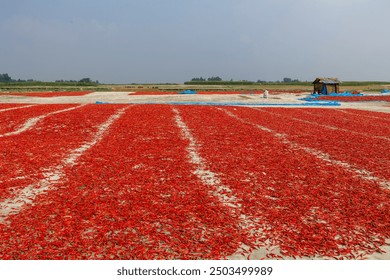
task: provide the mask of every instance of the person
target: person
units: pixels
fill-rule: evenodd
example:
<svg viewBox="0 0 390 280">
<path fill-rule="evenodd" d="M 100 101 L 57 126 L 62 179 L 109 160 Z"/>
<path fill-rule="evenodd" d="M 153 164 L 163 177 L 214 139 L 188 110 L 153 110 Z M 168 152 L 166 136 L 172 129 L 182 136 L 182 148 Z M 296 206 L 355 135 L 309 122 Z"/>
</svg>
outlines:
<svg viewBox="0 0 390 280">
<path fill-rule="evenodd" d="M 263 98 L 268 98 L 269 93 L 268 90 L 264 90 Z"/>
</svg>

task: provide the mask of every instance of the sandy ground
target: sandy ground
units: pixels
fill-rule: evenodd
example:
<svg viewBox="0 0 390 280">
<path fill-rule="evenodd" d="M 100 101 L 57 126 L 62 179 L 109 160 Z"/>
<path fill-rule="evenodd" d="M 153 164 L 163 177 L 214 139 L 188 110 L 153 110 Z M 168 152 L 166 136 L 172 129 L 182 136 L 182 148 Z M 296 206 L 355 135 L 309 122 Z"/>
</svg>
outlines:
<svg viewBox="0 0 390 280">
<path fill-rule="evenodd" d="M 34 97 L 20 96 L 0 95 L 0 103 L 41 104 L 94 104 L 97 102 L 121 104 L 127 104 L 131 103 L 138 104 L 153 104 L 197 102 L 202 103 L 223 103 L 227 105 L 231 103 L 232 105 L 239 104 L 244 104 L 247 106 L 264 106 L 275 105 L 283 107 L 286 103 L 290 107 L 295 103 L 297 107 L 307 107 L 301 104 L 308 103 L 298 99 L 302 98 L 306 95 L 286 94 L 271 95 L 266 99 L 261 95 L 240 94 L 234 95 L 164 95 L 131 95 L 131 92 L 95 92 L 82 96 L 56 97 Z M 348 109 L 346 108 L 383 112 L 390 113 L 390 104 L 385 102 L 345 102 L 338 106 L 321 106 L 321 108 L 339 108 Z M 368 257 L 368 259 L 377 260 L 390 260 L 390 240 L 387 240 L 388 245 L 382 248 L 388 253 L 381 254 L 377 253 Z M 249 258 L 251 259 L 259 259 L 264 258 L 268 252 L 264 247 L 253 251 Z M 229 259 L 239 260 L 248 258 L 238 253 L 229 257 Z M 273 253 L 279 253 L 279 248 L 273 248 Z M 313 259 L 325 259 L 319 256 Z M 316 106 L 309 106 L 311 108 Z"/>
<path fill-rule="evenodd" d="M 291 104 L 303 104 L 308 102 L 298 100 L 306 95 L 286 94 L 271 95 L 266 99 L 260 95 L 240 94 L 234 95 L 216 95 L 218 94 L 209 95 L 131 95 L 131 92 L 95 92 L 82 96 L 54 97 L 36 97 L 20 96 L 0 95 L 0 103 L 16 103 L 39 104 L 90 104 L 100 102 L 123 104 L 133 103 L 138 104 L 151 104 L 155 103 L 160 104 L 168 103 L 195 102 L 209 103 L 240 104 L 251 106 L 267 106 L 267 104 L 282 106 L 285 104 L 293 105 Z M 345 102 L 336 108 L 351 108 L 384 112 L 390 113 L 390 107 L 388 103 L 382 102 Z M 335 108 L 334 106 L 321 106 L 321 108 Z"/>
</svg>

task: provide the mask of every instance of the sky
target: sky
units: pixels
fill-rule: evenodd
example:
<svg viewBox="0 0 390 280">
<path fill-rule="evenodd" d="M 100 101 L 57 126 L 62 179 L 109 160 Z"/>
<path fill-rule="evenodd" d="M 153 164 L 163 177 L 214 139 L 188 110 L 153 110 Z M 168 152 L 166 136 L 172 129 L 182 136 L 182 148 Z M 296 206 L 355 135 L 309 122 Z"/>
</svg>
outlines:
<svg viewBox="0 0 390 280">
<path fill-rule="evenodd" d="M 226 80 L 259 80 L 274 81 L 288 78 L 311 81 L 318 77 L 338 77 L 341 81 L 362 80 L 390 81 L 390 17 L 390 1 L 386 0 L 0 0 L 0 73 L 7 73 L 14 79 L 30 79 L 46 81 L 65 80 L 77 80 L 88 77 L 103 83 L 181 83 L 196 77 L 219 76 Z"/>
</svg>

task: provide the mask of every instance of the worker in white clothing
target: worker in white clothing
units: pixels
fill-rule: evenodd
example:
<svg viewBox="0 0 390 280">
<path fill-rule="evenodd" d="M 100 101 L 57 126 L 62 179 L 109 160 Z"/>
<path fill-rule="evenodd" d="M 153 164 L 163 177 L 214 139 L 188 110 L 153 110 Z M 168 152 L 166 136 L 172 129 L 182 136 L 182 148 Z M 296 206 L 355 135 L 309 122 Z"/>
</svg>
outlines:
<svg viewBox="0 0 390 280">
<path fill-rule="evenodd" d="M 269 93 L 268 90 L 264 90 L 263 98 L 268 98 Z"/>
</svg>

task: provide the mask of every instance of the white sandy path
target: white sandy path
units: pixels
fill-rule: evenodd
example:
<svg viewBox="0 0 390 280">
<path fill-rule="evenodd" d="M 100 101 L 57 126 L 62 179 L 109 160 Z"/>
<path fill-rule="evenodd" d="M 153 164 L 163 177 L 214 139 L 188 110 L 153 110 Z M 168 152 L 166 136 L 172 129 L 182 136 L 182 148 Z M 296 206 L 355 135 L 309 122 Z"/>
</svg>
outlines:
<svg viewBox="0 0 390 280">
<path fill-rule="evenodd" d="M 0 134 L 0 138 L 8 136 L 16 135 L 31 129 L 40 121 L 44 119 L 49 116 L 57 114 L 74 110 L 84 106 L 86 104 L 82 105 L 65 109 L 52 112 L 29 119 L 17 129 L 11 132 L 10 132 L 4 134 Z"/>
<path fill-rule="evenodd" d="M 316 122 L 288 116 L 278 113 L 267 111 L 262 109 L 256 108 L 256 110 L 270 114 L 280 116 L 284 118 L 288 118 L 297 121 L 305 123 L 312 125 L 318 126 L 331 130 L 335 130 L 347 132 L 353 134 L 360 135 L 365 137 L 378 139 L 381 140 L 390 141 L 390 138 L 383 136 L 372 135 L 367 133 L 364 133 L 347 129 L 334 126 L 330 125 L 327 125 Z"/>
<path fill-rule="evenodd" d="M 212 188 L 211 194 L 217 198 L 224 205 L 231 208 L 232 212 L 236 214 L 239 220 L 239 228 L 252 230 L 252 234 L 254 230 L 259 233 L 261 232 L 261 227 L 258 223 L 258 218 L 252 217 L 241 213 L 241 205 L 238 201 L 237 197 L 235 197 L 231 189 L 227 186 L 222 184 L 217 175 L 206 167 L 206 161 L 201 156 L 198 151 L 198 147 L 199 145 L 186 124 L 182 119 L 179 112 L 176 108 L 172 108 L 175 115 L 175 120 L 176 124 L 180 129 L 183 138 L 189 141 L 187 149 L 189 160 L 195 167 L 194 173 L 202 182 L 204 184 Z M 248 257 L 243 257 L 249 248 L 247 245 L 243 244 L 233 255 L 228 258 L 233 259 L 245 259 Z M 257 250 L 256 257 L 263 258 L 269 253 L 265 248 Z"/>
<path fill-rule="evenodd" d="M 0 112 L 12 111 L 13 110 L 21 109 L 31 107 L 36 106 L 38 105 L 28 105 L 24 106 L 21 106 L 9 108 L 4 109 L 0 109 Z"/>
<path fill-rule="evenodd" d="M 90 141 L 86 142 L 79 147 L 71 151 L 66 158 L 63 159 L 62 163 L 57 166 L 53 167 L 43 174 L 44 178 L 39 181 L 35 184 L 27 186 L 16 193 L 14 197 L 6 199 L 0 202 L 0 223 L 4 223 L 8 216 L 16 214 L 20 212 L 24 206 L 33 204 L 35 199 L 37 196 L 55 188 L 55 184 L 65 176 L 64 167 L 69 167 L 74 166 L 79 157 L 89 149 L 101 141 L 110 126 L 123 115 L 128 107 L 119 110 L 114 114 L 104 123 L 100 124 L 96 133 Z"/>
<path fill-rule="evenodd" d="M 176 124 L 180 129 L 183 138 L 189 141 L 189 145 L 187 148 L 188 156 L 191 162 L 195 167 L 194 174 L 198 176 L 205 185 L 213 187 L 214 190 L 213 193 L 224 205 L 237 209 L 241 208 L 241 204 L 237 204 L 237 198 L 233 195 L 226 195 L 226 193 L 232 193 L 232 190 L 228 187 L 223 185 L 217 175 L 211 171 L 206 168 L 205 160 L 201 157 L 197 149 L 198 145 L 195 139 L 187 125 L 183 121 L 179 112 L 176 108 L 172 108 L 175 115 L 175 120 Z"/>
</svg>

